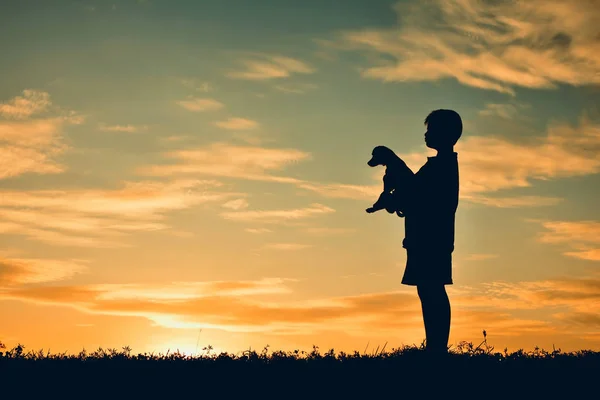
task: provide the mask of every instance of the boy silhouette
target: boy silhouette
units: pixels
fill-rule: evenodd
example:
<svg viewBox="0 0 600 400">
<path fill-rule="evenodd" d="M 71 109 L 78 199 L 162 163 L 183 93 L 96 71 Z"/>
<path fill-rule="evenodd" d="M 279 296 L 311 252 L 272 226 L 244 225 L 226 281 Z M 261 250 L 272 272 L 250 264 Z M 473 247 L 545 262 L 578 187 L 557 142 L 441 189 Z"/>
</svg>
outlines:
<svg viewBox="0 0 600 400">
<path fill-rule="evenodd" d="M 405 235 L 403 246 L 407 252 L 407 262 L 401 284 L 416 286 L 421 303 L 426 336 L 426 350 L 431 353 L 446 354 L 450 329 L 451 312 L 449 299 L 444 286 L 452 284 L 452 253 L 454 249 L 455 225 L 455 213 L 458 205 L 459 183 L 459 174 L 457 154 L 454 150 L 454 146 L 462 134 L 462 119 L 454 110 L 440 109 L 431 112 L 424 120 L 427 130 L 424 137 L 427 147 L 437 150 L 437 155 L 429 159 L 410 180 L 405 189 L 400 194 L 399 206 L 405 216 Z"/>
</svg>

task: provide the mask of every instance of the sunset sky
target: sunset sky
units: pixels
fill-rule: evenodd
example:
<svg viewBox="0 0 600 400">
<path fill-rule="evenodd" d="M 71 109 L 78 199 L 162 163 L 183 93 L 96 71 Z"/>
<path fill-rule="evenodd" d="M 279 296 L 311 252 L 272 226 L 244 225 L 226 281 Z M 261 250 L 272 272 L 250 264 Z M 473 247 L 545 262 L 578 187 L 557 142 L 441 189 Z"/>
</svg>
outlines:
<svg viewBox="0 0 600 400">
<path fill-rule="evenodd" d="M 415 172 L 433 153 L 423 145 L 424 117 L 435 108 L 452 108 L 462 115 L 465 130 L 457 148 L 460 170 L 460 204 L 457 212 L 453 286 L 447 287 L 452 306 L 451 344 L 482 341 L 482 329 L 496 349 L 600 349 L 600 30 L 600 4 L 595 0 L 404 0 L 144 0 L 22 0 L 0 4 L 0 340 L 10 347 L 22 342 L 27 350 L 74 351 L 131 345 L 133 352 L 180 350 L 190 354 L 209 344 L 216 350 L 234 353 L 248 348 L 341 350 L 348 351 L 419 344 L 425 337 L 416 289 L 400 284 L 405 265 L 404 220 L 385 212 L 365 213 L 382 189 L 383 167 L 371 168 L 366 164 L 375 145 L 389 145 Z"/>
</svg>

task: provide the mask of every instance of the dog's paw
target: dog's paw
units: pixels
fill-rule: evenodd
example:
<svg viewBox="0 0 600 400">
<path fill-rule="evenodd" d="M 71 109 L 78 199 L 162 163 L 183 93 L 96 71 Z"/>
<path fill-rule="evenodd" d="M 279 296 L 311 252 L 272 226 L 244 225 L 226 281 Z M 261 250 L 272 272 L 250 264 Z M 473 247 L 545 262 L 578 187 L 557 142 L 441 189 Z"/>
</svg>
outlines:
<svg viewBox="0 0 600 400">
<path fill-rule="evenodd" d="M 367 213 L 371 213 L 375 212 L 375 209 L 372 207 L 368 208 L 366 210 Z"/>
</svg>

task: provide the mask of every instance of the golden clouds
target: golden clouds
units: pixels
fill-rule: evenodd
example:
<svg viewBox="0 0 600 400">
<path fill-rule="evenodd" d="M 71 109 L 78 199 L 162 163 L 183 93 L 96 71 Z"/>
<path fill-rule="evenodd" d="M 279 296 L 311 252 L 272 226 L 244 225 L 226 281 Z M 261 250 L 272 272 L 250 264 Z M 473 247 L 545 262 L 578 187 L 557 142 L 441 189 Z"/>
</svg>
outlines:
<svg viewBox="0 0 600 400">
<path fill-rule="evenodd" d="M 260 125 L 256 121 L 244 118 L 234 117 L 223 121 L 219 121 L 215 122 L 215 126 L 223 129 L 232 130 L 249 130 L 257 128 Z"/>
<path fill-rule="evenodd" d="M 186 109 L 190 111 L 196 112 L 211 111 L 215 111 L 224 108 L 224 104 L 214 99 L 208 98 L 200 98 L 192 96 L 185 100 L 178 101 L 177 104 Z"/>
<path fill-rule="evenodd" d="M 34 114 L 42 112 L 47 110 L 51 103 L 49 94 L 45 92 L 28 89 L 23 91 L 23 96 L 17 96 L 7 102 L 0 103 L 0 116 L 8 118 L 15 118 L 17 119 L 26 118 Z"/>
<path fill-rule="evenodd" d="M 287 298 L 294 292 L 290 286 L 296 280 L 283 278 L 265 278 L 252 281 L 178 282 L 160 284 L 106 284 L 70 286 L 40 286 L 4 287 L 0 292 L 0 298 L 47 304 L 64 305 L 89 313 L 144 317 L 161 326 L 173 328 L 216 328 L 234 332 L 255 332 L 285 334 L 310 334 L 323 329 L 365 337 L 372 335 L 394 337 L 423 330 L 417 294 L 411 291 L 394 291 L 296 301 Z M 576 279 L 571 278 L 513 283 L 498 282 L 469 288 L 450 288 L 449 292 L 453 308 L 453 336 L 462 340 L 479 334 L 482 328 L 498 337 L 515 337 L 534 334 L 539 337 L 560 332 L 565 335 L 593 334 L 598 320 L 592 315 L 598 311 L 600 282 L 596 277 Z M 266 295 L 282 296 L 268 301 L 261 298 Z"/>
<path fill-rule="evenodd" d="M 305 244 L 301 243 L 270 243 L 263 246 L 264 249 L 270 249 L 286 251 L 302 250 L 305 249 L 312 247 L 312 245 Z"/>
<path fill-rule="evenodd" d="M 59 116 L 48 116 L 44 118 L 33 119 L 32 115 L 47 112 L 52 104 L 48 93 L 28 89 L 23 91 L 23 96 L 18 96 L 0 105 L 0 116 L 7 118 L 0 121 L 0 179 L 18 176 L 26 173 L 49 174 L 62 173 L 66 168 L 54 159 L 69 149 L 63 139 L 62 132 L 65 126 L 71 124 L 78 124 L 82 122 L 82 117 L 77 115 L 73 112 L 62 111 Z"/>
<path fill-rule="evenodd" d="M 10 258 L 0 258 L 0 287 L 5 286 L 31 284 L 66 280 L 77 274 L 87 271 L 87 267 L 84 262 L 71 260 L 52 260 L 32 259 Z"/>
<path fill-rule="evenodd" d="M 166 153 L 165 156 L 178 161 L 173 164 L 147 166 L 139 169 L 139 173 L 157 176 L 163 176 L 185 174 L 193 174 L 219 176 L 225 177 L 280 182 L 296 182 L 296 179 L 270 175 L 268 172 L 281 169 L 287 166 L 310 158 L 310 154 L 296 149 L 267 148 L 254 146 L 241 146 L 224 143 L 214 143 L 210 145 L 190 150 L 180 150 Z"/>
<path fill-rule="evenodd" d="M 160 285 L 132 284 L 128 285 L 112 284 L 99 285 L 14 288 L 9 290 L 0 291 L 0 298 L 73 307 L 86 312 L 103 314 L 141 316 L 168 327 L 214 327 L 234 331 L 276 331 L 280 329 L 290 331 L 318 328 L 323 323 L 340 328 L 355 323 L 366 326 L 370 321 L 393 316 L 400 312 L 415 314 L 416 296 L 403 293 L 382 293 L 298 302 L 281 301 L 275 302 L 260 301 L 254 297 L 269 294 L 290 294 L 290 289 L 284 283 L 290 279 L 268 278 L 256 281 L 204 282 L 175 283 Z"/>
<path fill-rule="evenodd" d="M 316 90 L 318 87 L 318 85 L 309 83 L 289 83 L 291 84 L 286 84 L 274 85 L 274 89 L 281 92 L 291 94 L 304 94 L 310 91 Z"/>
<path fill-rule="evenodd" d="M 62 245 L 104 247 L 119 247 L 126 246 L 121 237 L 134 232 L 163 230 L 168 227 L 164 220 L 166 212 L 185 209 L 201 203 L 224 201 L 241 194 L 215 191 L 220 184 L 213 181 L 189 180 L 175 180 L 167 183 L 150 181 L 132 182 L 125 182 L 123 188 L 111 190 L 61 190 L 3 191 L 0 200 L 0 216 L 3 222 L 0 226 L 0 233 L 24 235 L 36 240 Z"/>
<path fill-rule="evenodd" d="M 597 5 L 593 0 L 584 0 L 580 2 L 547 1 L 543 0 L 483 2 L 476 0 L 429 0 L 420 2 L 400 2 L 394 7 L 399 19 L 399 27 L 394 29 L 371 29 L 343 33 L 337 47 L 345 49 L 366 49 L 389 57 L 377 66 L 365 68 L 362 73 L 365 77 L 389 81 L 424 81 L 453 78 L 466 86 L 512 94 L 516 86 L 543 89 L 555 88 L 557 84 L 584 85 L 600 83 L 600 55 L 597 37 L 598 16 Z"/>
<path fill-rule="evenodd" d="M 224 212 L 220 214 L 223 218 L 236 221 L 252 222 L 273 223 L 283 222 L 284 221 L 297 220 L 313 216 L 333 213 L 335 210 L 322 204 L 314 203 L 308 207 L 292 209 L 270 210 L 251 210 L 228 212 Z"/>
<path fill-rule="evenodd" d="M 128 124 L 126 125 L 104 125 L 99 128 L 103 130 L 111 132 L 117 132 L 134 133 L 146 131 L 148 127 L 144 125 L 136 125 Z"/>
<path fill-rule="evenodd" d="M 600 222 L 596 221 L 539 221 L 545 230 L 539 234 L 538 238 L 540 242 L 567 246 L 572 250 L 562 253 L 568 256 L 593 261 L 600 261 Z"/>
<path fill-rule="evenodd" d="M 257 80 L 265 80 L 279 78 L 286 78 L 294 74 L 310 74 L 316 71 L 314 68 L 303 61 L 289 57 L 277 55 L 261 54 L 252 54 L 240 62 L 247 68 L 243 71 L 236 71 L 228 72 L 227 76 L 234 79 Z"/>
</svg>

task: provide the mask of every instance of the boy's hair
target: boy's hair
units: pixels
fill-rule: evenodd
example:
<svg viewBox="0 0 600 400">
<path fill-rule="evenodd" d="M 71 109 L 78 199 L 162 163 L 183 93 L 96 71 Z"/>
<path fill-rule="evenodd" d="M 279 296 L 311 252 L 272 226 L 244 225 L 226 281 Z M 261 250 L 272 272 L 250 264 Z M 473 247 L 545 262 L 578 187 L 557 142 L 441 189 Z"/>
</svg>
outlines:
<svg viewBox="0 0 600 400">
<path fill-rule="evenodd" d="M 461 136 L 463 128 L 461 117 L 456 111 L 447 109 L 438 109 L 433 111 L 425 118 L 424 123 L 427 125 L 432 124 L 443 128 L 447 133 L 452 144 L 454 146 Z"/>
</svg>

